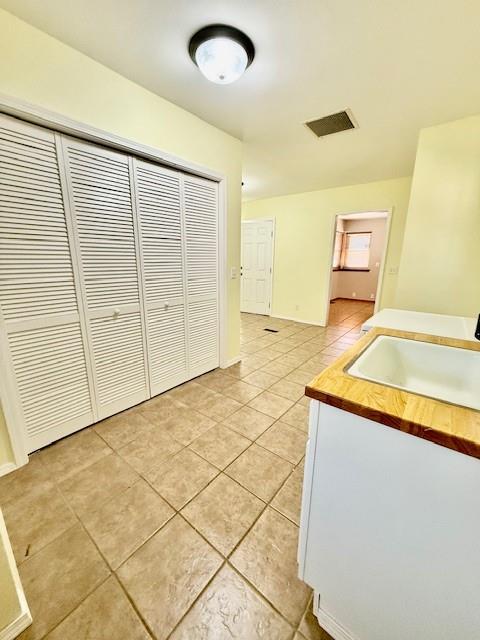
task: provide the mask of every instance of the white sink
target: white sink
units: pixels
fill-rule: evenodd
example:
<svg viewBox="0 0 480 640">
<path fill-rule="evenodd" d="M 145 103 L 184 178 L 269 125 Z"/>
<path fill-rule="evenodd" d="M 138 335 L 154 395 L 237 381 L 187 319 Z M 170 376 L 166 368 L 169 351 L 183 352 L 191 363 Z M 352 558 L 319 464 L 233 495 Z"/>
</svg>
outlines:
<svg viewBox="0 0 480 640">
<path fill-rule="evenodd" d="M 390 336 L 378 336 L 347 370 L 350 375 L 425 396 L 474 409 L 480 410 L 480 352 Z"/>
</svg>

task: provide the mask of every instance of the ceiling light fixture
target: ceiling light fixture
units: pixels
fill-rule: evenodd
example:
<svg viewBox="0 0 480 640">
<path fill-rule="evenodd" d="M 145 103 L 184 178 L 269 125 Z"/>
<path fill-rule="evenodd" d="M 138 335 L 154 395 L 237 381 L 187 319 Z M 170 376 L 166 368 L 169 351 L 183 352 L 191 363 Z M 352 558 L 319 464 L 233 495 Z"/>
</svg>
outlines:
<svg viewBox="0 0 480 640">
<path fill-rule="evenodd" d="M 190 56 L 202 73 L 208 80 L 220 84 L 230 84 L 239 78 L 253 61 L 255 53 L 253 42 L 245 33 L 231 26 L 220 24 L 213 24 L 200 29 L 191 37 L 188 48 Z"/>
</svg>

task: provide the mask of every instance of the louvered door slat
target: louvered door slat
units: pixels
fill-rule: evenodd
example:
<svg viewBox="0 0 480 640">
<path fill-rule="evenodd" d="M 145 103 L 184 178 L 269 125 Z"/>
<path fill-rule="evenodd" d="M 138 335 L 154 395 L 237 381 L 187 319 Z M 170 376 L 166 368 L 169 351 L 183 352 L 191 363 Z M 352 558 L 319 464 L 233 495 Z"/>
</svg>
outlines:
<svg viewBox="0 0 480 640">
<path fill-rule="evenodd" d="M 218 189 L 217 184 L 201 179 L 186 177 L 182 180 L 184 184 L 184 198 L 188 303 L 188 331 L 189 339 L 188 346 L 190 375 L 198 375 L 218 366 L 219 361 L 218 296 L 218 266 L 217 253 L 218 241 L 217 237 L 218 219 Z"/>
<path fill-rule="evenodd" d="M 81 278 L 85 295 L 99 418 L 105 417 L 148 398 L 142 315 L 140 304 L 138 252 L 130 181 L 129 160 L 125 155 L 64 137 L 63 142 L 70 196 L 79 249 Z"/>
<path fill-rule="evenodd" d="M 185 319 L 185 299 L 183 265 L 181 193 L 181 178 L 180 174 L 143 162 L 135 161 L 135 177 L 137 205 L 141 235 L 144 295 L 145 299 L 147 335 L 151 389 L 154 395 L 185 381 L 188 375 L 187 362 Z"/>
<path fill-rule="evenodd" d="M 84 337 L 81 329 L 68 232 L 54 133 L 0 115 L 0 300 L 2 327 L 7 336 L 8 352 L 5 357 L 11 364 L 18 397 L 18 413 L 21 417 L 26 447 L 29 452 L 47 444 L 93 421 L 92 403 L 87 372 Z M 64 325 L 67 316 L 71 320 Z"/>
</svg>

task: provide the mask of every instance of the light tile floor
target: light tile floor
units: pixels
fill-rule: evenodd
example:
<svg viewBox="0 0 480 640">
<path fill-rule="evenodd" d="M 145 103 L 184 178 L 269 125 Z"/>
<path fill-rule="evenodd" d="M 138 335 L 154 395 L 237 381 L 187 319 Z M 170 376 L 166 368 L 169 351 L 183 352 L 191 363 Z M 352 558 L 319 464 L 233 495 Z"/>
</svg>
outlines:
<svg viewBox="0 0 480 640">
<path fill-rule="evenodd" d="M 332 305 L 329 328 L 246 314 L 242 318 L 242 362 L 225 370 L 217 370 L 75 434 L 31 456 L 28 466 L 0 479 L 0 501 L 34 622 L 20 637 L 24 640 L 108 640 L 114 639 L 231 640 L 328 640 L 311 612 L 311 590 L 297 578 L 296 557 L 305 442 L 307 433 L 308 403 L 303 386 L 358 338 L 359 324 L 372 313 L 372 304 L 355 301 L 338 301 Z"/>
</svg>

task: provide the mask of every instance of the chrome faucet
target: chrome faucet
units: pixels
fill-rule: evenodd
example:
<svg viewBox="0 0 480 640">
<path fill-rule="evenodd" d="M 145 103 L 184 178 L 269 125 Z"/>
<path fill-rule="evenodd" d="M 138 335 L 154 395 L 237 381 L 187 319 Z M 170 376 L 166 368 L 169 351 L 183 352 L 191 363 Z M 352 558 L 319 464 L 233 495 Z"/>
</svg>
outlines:
<svg viewBox="0 0 480 640">
<path fill-rule="evenodd" d="M 477 323 L 475 333 L 475 338 L 478 340 L 480 340 L 480 314 L 479 314 Z"/>
</svg>

